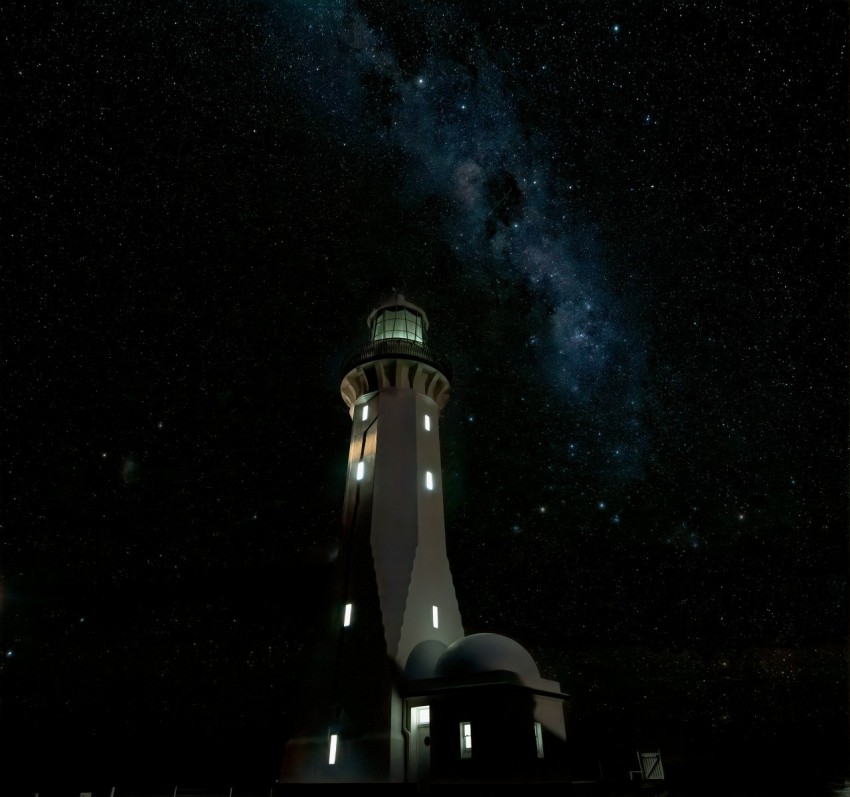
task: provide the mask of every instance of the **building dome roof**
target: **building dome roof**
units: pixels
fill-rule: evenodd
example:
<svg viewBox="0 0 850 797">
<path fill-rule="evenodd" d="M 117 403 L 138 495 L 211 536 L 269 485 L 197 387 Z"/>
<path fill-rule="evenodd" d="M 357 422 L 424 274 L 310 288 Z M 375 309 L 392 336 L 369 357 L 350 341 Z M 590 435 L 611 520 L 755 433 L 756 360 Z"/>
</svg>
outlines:
<svg viewBox="0 0 850 797">
<path fill-rule="evenodd" d="M 507 637 L 491 633 L 478 633 L 458 639 L 449 646 L 436 664 L 436 676 L 441 677 L 456 677 L 494 671 L 509 671 L 517 674 L 523 679 L 540 679 L 538 668 L 531 655 L 518 643 Z"/>
<path fill-rule="evenodd" d="M 409 681 L 434 677 L 439 660 L 448 647 L 440 641 L 431 639 L 420 642 L 409 654 L 404 671 L 405 676 Z"/>
</svg>

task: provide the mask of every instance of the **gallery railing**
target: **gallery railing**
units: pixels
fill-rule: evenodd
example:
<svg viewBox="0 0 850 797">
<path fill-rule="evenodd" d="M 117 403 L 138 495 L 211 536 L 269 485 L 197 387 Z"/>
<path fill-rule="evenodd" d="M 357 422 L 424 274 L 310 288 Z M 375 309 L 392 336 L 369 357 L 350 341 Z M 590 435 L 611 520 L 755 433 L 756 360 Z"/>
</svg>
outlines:
<svg viewBox="0 0 850 797">
<path fill-rule="evenodd" d="M 446 356 L 429 345 L 405 339 L 395 338 L 389 338 L 366 343 L 351 353 L 344 359 L 340 371 L 341 378 L 355 368 L 365 363 L 379 359 L 390 358 L 401 358 L 425 363 L 437 368 L 450 382 L 452 378 L 452 368 Z"/>
</svg>

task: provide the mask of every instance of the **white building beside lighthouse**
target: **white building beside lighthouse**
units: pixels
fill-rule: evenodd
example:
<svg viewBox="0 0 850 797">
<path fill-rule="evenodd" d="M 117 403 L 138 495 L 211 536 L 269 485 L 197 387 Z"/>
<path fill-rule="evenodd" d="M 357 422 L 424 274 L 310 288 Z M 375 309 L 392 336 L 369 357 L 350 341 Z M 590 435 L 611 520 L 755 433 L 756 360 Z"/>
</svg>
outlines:
<svg viewBox="0 0 850 797">
<path fill-rule="evenodd" d="M 427 344 L 428 318 L 422 309 L 394 292 L 368 316 L 370 338 L 343 362 L 341 390 L 352 424 L 328 650 L 326 683 L 311 696 L 312 716 L 304 733 L 288 741 L 281 774 L 281 783 L 390 783 L 511 779 L 545 780 L 559 777 L 565 737 L 564 696 L 557 683 L 541 679 L 531 656 L 514 641 L 494 634 L 465 635 L 446 551 L 439 435 L 441 411 L 449 399 L 451 370 L 446 358 Z"/>
</svg>

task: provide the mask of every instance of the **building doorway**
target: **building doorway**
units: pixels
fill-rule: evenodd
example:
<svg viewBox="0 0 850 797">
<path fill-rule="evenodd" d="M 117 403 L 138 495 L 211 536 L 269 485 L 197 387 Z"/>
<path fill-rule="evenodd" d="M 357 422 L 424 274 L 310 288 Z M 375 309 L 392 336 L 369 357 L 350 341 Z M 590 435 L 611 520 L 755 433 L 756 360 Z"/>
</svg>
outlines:
<svg viewBox="0 0 850 797">
<path fill-rule="evenodd" d="M 430 726 L 430 706 L 413 706 L 410 710 L 410 741 L 408 771 L 412 781 L 418 783 L 427 783 L 430 779 L 430 747 L 431 743 Z"/>
</svg>

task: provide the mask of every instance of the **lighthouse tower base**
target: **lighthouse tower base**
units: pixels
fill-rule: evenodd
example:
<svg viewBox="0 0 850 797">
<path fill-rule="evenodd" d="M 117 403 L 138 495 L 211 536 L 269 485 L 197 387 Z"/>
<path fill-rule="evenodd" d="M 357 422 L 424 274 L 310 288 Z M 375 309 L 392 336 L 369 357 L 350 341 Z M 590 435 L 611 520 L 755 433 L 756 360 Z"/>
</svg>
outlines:
<svg viewBox="0 0 850 797">
<path fill-rule="evenodd" d="M 286 787 L 282 794 L 292 794 L 290 787 L 298 785 L 370 783 L 368 784 L 404 784 L 404 765 L 405 743 L 400 734 L 393 739 L 388 733 L 370 737 L 346 738 L 346 763 L 329 764 L 329 737 L 304 737 L 292 739 L 286 744 L 283 770 L 278 784 Z"/>
<path fill-rule="evenodd" d="M 343 715 L 326 733 L 293 739 L 287 746 L 280 782 L 284 784 L 410 784 L 424 790 L 456 785 L 519 784 L 534 786 L 558 784 L 562 790 L 570 786 L 567 751 L 566 708 L 569 699 L 557 682 L 541 678 L 532 657 L 516 641 L 495 634 L 474 634 L 449 645 L 427 673 L 424 658 L 415 676 L 409 671 L 393 691 L 389 733 L 358 734 L 356 718 Z"/>
</svg>

